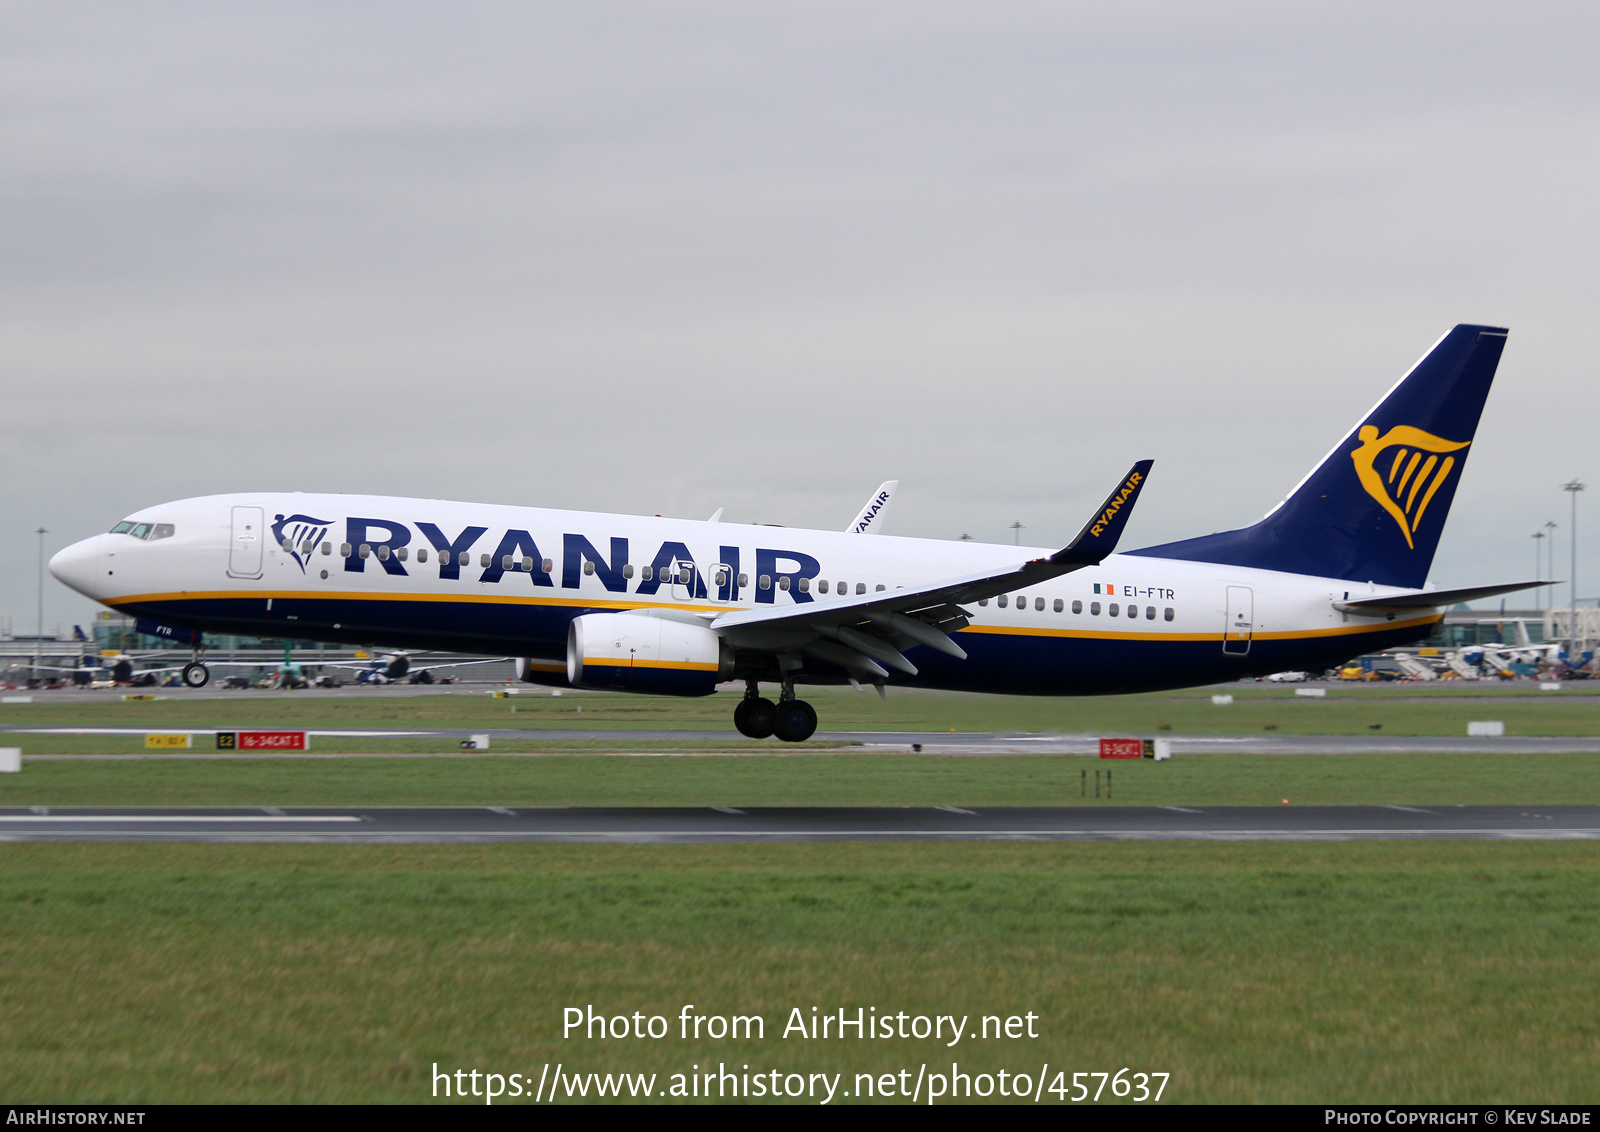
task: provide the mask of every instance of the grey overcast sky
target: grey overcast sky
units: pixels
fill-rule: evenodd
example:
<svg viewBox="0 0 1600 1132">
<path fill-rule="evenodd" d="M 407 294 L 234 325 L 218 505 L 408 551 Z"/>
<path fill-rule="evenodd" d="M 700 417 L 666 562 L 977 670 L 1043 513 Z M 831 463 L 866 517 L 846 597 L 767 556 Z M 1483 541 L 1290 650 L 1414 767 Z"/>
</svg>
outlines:
<svg viewBox="0 0 1600 1132">
<path fill-rule="evenodd" d="M 1595 335 L 1600 6 L 1583 3 L 621 3 L 12 3 L 0 4 L 0 530 L 0 622 L 32 631 L 37 526 L 48 526 L 47 553 L 162 499 L 249 489 L 368 492 L 691 516 L 841 528 L 881 479 L 902 479 L 888 533 L 1007 542 L 1015 520 L 1034 544 L 1061 544 L 1135 457 L 1157 461 L 1126 541 L 1135 546 L 1246 524 L 1266 511 L 1442 332 L 1462 320 L 1510 325 L 1513 334 L 1433 571 L 1441 586 L 1522 579 L 1534 571 L 1534 531 L 1554 519 L 1560 562 L 1568 556 L 1566 479 L 1596 475 Z M 1580 505 L 1580 590 L 1600 592 L 1600 482 Z M 92 604 L 47 580 L 46 626 L 87 620 Z"/>
</svg>

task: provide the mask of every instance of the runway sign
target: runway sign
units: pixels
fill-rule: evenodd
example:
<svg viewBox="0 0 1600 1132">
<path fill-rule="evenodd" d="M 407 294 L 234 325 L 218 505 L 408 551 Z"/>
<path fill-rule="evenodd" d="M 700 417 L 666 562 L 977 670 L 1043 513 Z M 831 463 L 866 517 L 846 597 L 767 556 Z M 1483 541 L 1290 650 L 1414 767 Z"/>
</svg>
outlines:
<svg viewBox="0 0 1600 1132">
<path fill-rule="evenodd" d="M 1167 739 L 1148 739 L 1126 738 L 1119 739 L 1101 738 L 1099 742 L 1099 758 L 1104 759 L 1138 759 L 1143 758 L 1162 761 L 1171 759 L 1171 741 Z"/>
<path fill-rule="evenodd" d="M 186 733 L 181 734 L 146 734 L 145 739 L 145 749 L 156 750 L 189 749 L 191 745 L 191 736 Z"/>
<path fill-rule="evenodd" d="M 308 733 L 304 731 L 219 731 L 216 736 L 217 750 L 257 750 L 304 751 L 309 749 Z"/>
</svg>

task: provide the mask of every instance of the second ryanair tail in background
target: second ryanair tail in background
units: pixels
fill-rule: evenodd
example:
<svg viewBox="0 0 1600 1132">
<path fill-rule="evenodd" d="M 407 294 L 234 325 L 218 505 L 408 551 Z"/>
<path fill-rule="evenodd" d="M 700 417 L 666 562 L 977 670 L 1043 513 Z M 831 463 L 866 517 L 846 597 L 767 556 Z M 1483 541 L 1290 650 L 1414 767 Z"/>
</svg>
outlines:
<svg viewBox="0 0 1600 1132">
<path fill-rule="evenodd" d="M 1278 506 L 1254 526 L 1129 552 L 1138 555 L 1274 570 L 1416 589 L 1424 585 L 1509 331 L 1503 328 L 1462 324 L 1449 331 Z"/>
</svg>

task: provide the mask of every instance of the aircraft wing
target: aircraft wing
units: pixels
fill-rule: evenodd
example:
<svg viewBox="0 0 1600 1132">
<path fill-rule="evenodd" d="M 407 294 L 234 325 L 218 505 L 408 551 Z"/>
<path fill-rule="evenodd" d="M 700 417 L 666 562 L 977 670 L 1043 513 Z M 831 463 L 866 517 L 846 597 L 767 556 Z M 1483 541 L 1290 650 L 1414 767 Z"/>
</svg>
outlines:
<svg viewBox="0 0 1600 1132">
<path fill-rule="evenodd" d="M 843 667 L 850 672 L 877 682 L 888 674 L 883 664 L 914 675 L 917 670 L 900 652 L 920 643 L 965 660 L 966 653 L 947 635 L 967 626 L 969 615 L 960 605 L 1041 583 L 1099 562 L 1113 552 L 1154 461 L 1138 461 L 1069 545 L 1049 556 L 1002 569 L 835 600 L 771 609 L 748 609 L 724 614 L 711 621 L 711 627 L 736 647 L 804 652 Z"/>
</svg>

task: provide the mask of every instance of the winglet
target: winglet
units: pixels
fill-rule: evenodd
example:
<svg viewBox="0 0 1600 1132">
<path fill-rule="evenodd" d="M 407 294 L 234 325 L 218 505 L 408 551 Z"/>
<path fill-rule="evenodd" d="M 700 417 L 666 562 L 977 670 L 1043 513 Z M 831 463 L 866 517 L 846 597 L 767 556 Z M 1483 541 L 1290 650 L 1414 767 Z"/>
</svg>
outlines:
<svg viewBox="0 0 1600 1132">
<path fill-rule="evenodd" d="M 1135 464 L 1119 485 L 1108 497 L 1100 509 L 1068 546 L 1050 557 L 1051 563 L 1089 565 L 1098 563 L 1113 552 L 1130 516 L 1133 506 L 1148 477 L 1154 460 L 1141 460 Z"/>
<path fill-rule="evenodd" d="M 885 481 L 872 495 L 858 515 L 845 529 L 845 533 L 876 534 L 881 528 L 879 522 L 895 492 L 900 480 Z"/>
</svg>

